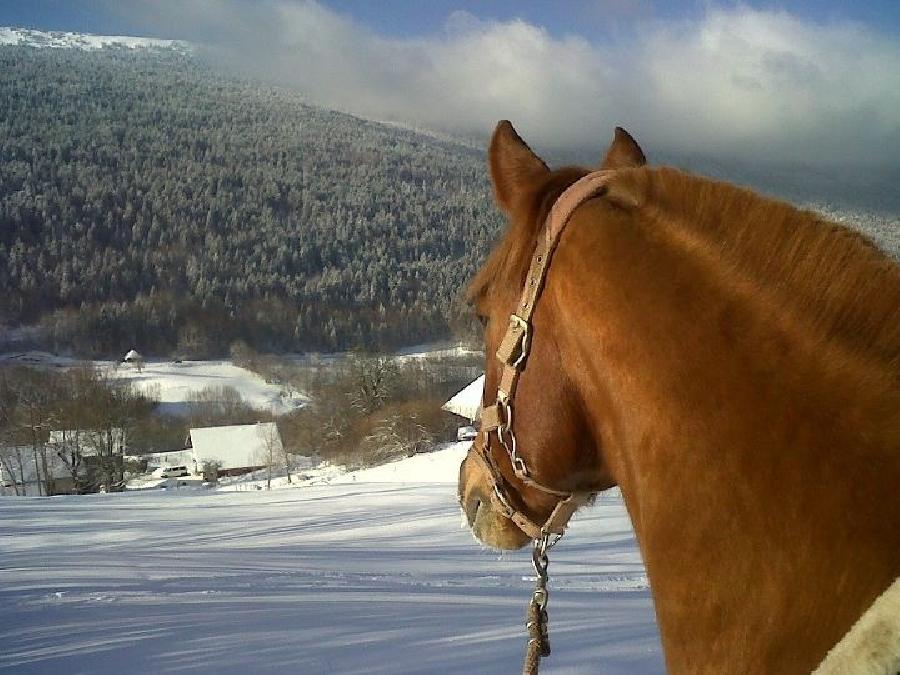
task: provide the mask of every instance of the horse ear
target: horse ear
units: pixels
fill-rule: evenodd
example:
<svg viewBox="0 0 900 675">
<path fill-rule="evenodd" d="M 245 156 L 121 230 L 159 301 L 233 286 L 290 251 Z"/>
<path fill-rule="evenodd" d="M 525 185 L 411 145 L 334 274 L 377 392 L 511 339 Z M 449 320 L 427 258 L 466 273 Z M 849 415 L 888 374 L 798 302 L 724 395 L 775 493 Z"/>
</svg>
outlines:
<svg viewBox="0 0 900 675">
<path fill-rule="evenodd" d="M 646 158 L 640 147 L 631 135 L 624 129 L 616 126 L 614 139 L 607 152 L 600 168 L 604 170 L 609 169 L 618 169 L 638 167 L 646 164 Z"/>
<path fill-rule="evenodd" d="M 536 181 L 546 176 L 550 171 L 542 160 L 536 155 L 519 136 L 509 121 L 503 120 L 496 127 L 489 147 L 489 166 L 495 196 L 498 204 L 502 210 L 508 213 L 521 195 Z"/>
</svg>

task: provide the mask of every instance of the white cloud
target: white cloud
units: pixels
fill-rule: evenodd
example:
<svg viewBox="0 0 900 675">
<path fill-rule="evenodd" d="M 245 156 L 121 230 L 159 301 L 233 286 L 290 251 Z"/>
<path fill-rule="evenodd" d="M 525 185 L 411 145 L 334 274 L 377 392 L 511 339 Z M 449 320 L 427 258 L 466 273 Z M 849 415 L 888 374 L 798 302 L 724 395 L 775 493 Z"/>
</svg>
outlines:
<svg viewBox="0 0 900 675">
<path fill-rule="evenodd" d="M 191 0 L 171 7 L 178 24 L 162 25 L 160 4 L 144 5 L 143 16 L 186 37 L 205 39 L 215 56 L 240 69 L 301 87 L 313 101 L 366 116 L 408 122 L 455 133 L 488 135 L 497 119 L 509 118 L 536 147 L 597 147 L 598 152 L 616 123 L 631 129 L 647 151 L 688 152 L 733 158 L 896 165 L 900 136 L 900 44 L 866 26 L 846 23 L 813 24 L 784 13 L 743 8 L 709 9 L 701 19 L 682 22 L 643 21 L 620 37 L 593 42 L 575 35 L 560 38 L 524 21 L 486 22 L 461 11 L 450 16 L 442 34 L 414 39 L 388 39 L 316 3 L 273 0 L 252 4 L 229 0 Z"/>
</svg>

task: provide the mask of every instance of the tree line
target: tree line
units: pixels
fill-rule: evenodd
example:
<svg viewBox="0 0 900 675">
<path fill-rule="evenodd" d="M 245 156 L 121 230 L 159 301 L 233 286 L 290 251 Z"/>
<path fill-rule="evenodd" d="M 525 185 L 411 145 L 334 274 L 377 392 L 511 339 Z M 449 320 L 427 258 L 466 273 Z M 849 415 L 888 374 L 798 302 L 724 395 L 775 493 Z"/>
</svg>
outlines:
<svg viewBox="0 0 900 675">
<path fill-rule="evenodd" d="M 155 402 L 135 391 L 125 383 L 114 381 L 90 365 L 84 365 L 60 371 L 46 370 L 21 366 L 0 368 L 0 466 L 6 483 L 17 493 L 31 482 L 40 494 L 55 494 L 59 491 L 77 493 L 120 488 L 124 478 L 123 447 L 130 431 L 152 414 Z"/>
</svg>

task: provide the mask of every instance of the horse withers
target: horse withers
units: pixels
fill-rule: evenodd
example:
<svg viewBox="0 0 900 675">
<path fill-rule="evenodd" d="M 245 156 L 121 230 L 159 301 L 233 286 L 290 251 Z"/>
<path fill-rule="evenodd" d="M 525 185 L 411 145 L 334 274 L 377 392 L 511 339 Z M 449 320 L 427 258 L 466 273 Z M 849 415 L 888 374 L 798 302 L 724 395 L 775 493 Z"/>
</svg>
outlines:
<svg viewBox="0 0 900 675">
<path fill-rule="evenodd" d="M 505 121 L 499 124 L 490 143 L 489 164 L 496 202 L 509 221 L 505 235 L 469 288 L 469 297 L 484 325 L 487 358 L 484 403 L 488 423 L 460 468 L 459 496 L 470 526 L 481 542 L 500 549 L 521 548 L 549 525 L 557 528 L 561 502 L 618 485 L 634 526 L 648 574 L 668 671 L 675 673 L 809 673 L 865 613 L 873 629 L 864 620 L 831 657 L 832 672 L 886 672 L 900 666 L 900 583 L 900 526 L 900 267 L 862 236 L 811 213 L 737 187 L 666 168 L 649 168 L 638 144 L 620 128 L 598 171 L 582 168 L 549 169 Z M 572 192 L 582 192 L 553 222 L 560 202 L 572 201 Z"/>
</svg>

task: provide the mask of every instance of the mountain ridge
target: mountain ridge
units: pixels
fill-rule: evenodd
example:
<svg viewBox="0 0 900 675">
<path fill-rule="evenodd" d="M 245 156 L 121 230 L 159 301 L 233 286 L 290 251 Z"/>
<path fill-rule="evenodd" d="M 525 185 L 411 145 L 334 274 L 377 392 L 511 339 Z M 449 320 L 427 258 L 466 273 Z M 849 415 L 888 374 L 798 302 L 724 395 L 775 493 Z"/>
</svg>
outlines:
<svg viewBox="0 0 900 675">
<path fill-rule="evenodd" d="M 38 48 L 53 48 L 57 49 L 74 48 L 91 51 L 95 50 L 113 48 L 163 50 L 171 50 L 186 54 L 194 53 L 195 48 L 190 42 L 168 39 L 114 35 L 104 35 L 67 31 L 47 31 L 11 26 L 0 26 L 0 45 L 27 46 Z"/>
</svg>

